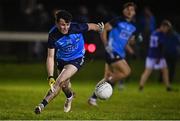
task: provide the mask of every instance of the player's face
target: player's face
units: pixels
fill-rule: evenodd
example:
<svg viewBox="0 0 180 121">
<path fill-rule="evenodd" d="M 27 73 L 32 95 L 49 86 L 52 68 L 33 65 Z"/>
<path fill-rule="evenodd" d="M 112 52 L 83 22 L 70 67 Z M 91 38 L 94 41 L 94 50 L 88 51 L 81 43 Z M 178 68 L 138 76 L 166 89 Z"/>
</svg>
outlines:
<svg viewBox="0 0 180 121">
<path fill-rule="evenodd" d="M 65 23 L 67 22 L 63 19 L 61 19 L 57 22 L 56 23 L 56 24 L 59 30 L 62 34 L 67 34 L 69 30 L 70 26 L 70 21 L 69 23 Z"/>
<path fill-rule="evenodd" d="M 125 8 L 124 7 L 123 14 L 127 19 L 128 19 L 132 20 L 136 13 L 135 8 L 134 6 L 129 6 Z"/>
<path fill-rule="evenodd" d="M 168 33 L 170 29 L 168 26 L 161 26 L 160 29 L 161 29 L 163 33 Z"/>
</svg>

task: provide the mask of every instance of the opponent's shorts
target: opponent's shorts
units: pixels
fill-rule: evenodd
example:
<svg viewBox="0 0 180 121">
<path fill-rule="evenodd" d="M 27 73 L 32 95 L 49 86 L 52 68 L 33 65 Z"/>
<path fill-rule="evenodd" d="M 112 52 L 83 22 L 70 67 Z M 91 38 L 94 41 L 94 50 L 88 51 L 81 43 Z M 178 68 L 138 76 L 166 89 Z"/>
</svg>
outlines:
<svg viewBox="0 0 180 121">
<path fill-rule="evenodd" d="M 147 57 L 146 59 L 146 63 L 145 64 L 146 68 L 155 69 L 156 70 L 161 69 L 167 67 L 167 64 L 165 59 L 163 58 L 158 59 L 154 58 Z"/>
<path fill-rule="evenodd" d="M 57 67 L 60 71 L 61 70 L 65 67 L 64 66 L 69 64 L 73 65 L 79 70 L 82 66 L 84 62 L 84 57 L 82 57 L 72 60 L 68 61 L 60 60 L 57 61 Z"/>
<path fill-rule="evenodd" d="M 106 61 L 109 65 L 120 60 L 125 59 L 121 57 L 118 53 L 114 52 L 111 53 L 105 52 L 105 57 Z"/>
</svg>

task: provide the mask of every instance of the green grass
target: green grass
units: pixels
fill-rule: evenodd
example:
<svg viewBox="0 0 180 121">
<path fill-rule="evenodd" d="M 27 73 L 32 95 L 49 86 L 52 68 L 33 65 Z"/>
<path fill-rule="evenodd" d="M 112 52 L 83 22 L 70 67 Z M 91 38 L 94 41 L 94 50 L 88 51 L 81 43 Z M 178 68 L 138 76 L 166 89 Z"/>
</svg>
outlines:
<svg viewBox="0 0 180 121">
<path fill-rule="evenodd" d="M 76 97 L 73 102 L 72 111 L 68 113 L 63 113 L 63 106 L 65 99 L 64 93 L 62 93 L 50 103 L 44 111 L 39 115 L 35 115 L 33 111 L 35 106 L 41 101 L 47 91 L 48 87 L 48 83 L 46 80 L 46 73 L 44 64 L 0 64 L 0 119 L 2 120 L 9 119 L 14 120 L 18 119 L 21 120 L 25 119 L 44 120 L 52 119 L 67 120 L 94 120 L 96 119 L 117 120 L 129 119 L 127 120 L 140 119 L 159 119 L 163 120 L 168 119 L 180 119 L 180 92 L 166 92 L 163 84 L 156 82 L 157 76 L 155 72 L 148 81 L 143 92 L 138 92 L 138 80 L 143 69 L 143 65 L 141 61 L 136 61 L 132 63 L 133 72 L 131 76 L 128 80 L 123 91 L 119 91 L 117 87 L 115 87 L 114 92 L 112 96 L 109 100 L 104 101 L 98 100 L 99 107 L 92 107 L 87 104 L 87 99 L 91 94 L 97 81 L 100 80 L 103 74 L 103 62 L 99 61 L 95 62 L 94 61 L 86 64 L 84 68 L 74 77 L 72 81 L 73 89 L 76 93 Z M 175 82 L 173 85 L 174 87 L 179 88 L 179 82 Z M 179 80 L 179 75 L 177 73 L 176 80 Z"/>
</svg>

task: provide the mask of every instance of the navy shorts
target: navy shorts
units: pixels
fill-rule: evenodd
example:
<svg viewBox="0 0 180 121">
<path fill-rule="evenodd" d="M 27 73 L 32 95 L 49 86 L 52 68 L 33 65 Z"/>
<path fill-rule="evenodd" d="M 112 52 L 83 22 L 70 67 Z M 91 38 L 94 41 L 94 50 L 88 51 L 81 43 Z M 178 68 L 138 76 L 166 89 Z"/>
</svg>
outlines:
<svg viewBox="0 0 180 121">
<path fill-rule="evenodd" d="M 114 52 L 111 53 L 105 52 L 105 57 L 106 61 L 109 65 L 120 60 L 125 59 L 121 57 L 118 53 Z"/>
<path fill-rule="evenodd" d="M 82 66 L 84 62 L 84 57 L 82 57 L 72 60 L 68 61 L 60 60 L 57 61 L 57 67 L 60 71 L 61 70 L 65 67 L 64 66 L 69 64 L 73 65 L 79 70 Z"/>
</svg>

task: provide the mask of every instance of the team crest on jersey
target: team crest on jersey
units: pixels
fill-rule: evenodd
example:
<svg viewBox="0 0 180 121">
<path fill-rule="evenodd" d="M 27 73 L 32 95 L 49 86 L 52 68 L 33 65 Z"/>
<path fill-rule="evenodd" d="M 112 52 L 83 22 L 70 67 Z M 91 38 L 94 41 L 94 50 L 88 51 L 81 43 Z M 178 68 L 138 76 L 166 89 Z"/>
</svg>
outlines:
<svg viewBox="0 0 180 121">
<path fill-rule="evenodd" d="M 119 37 L 122 39 L 129 39 L 130 35 L 131 37 L 131 32 L 124 30 L 123 29 L 120 33 Z"/>
<path fill-rule="evenodd" d="M 119 25 L 119 26 L 121 29 L 119 37 L 122 39 L 129 39 L 129 38 L 136 29 L 134 26 L 126 22 L 121 22 Z"/>
<path fill-rule="evenodd" d="M 73 44 L 72 40 L 71 39 L 67 39 L 66 42 L 67 45 L 72 44 Z"/>
</svg>

